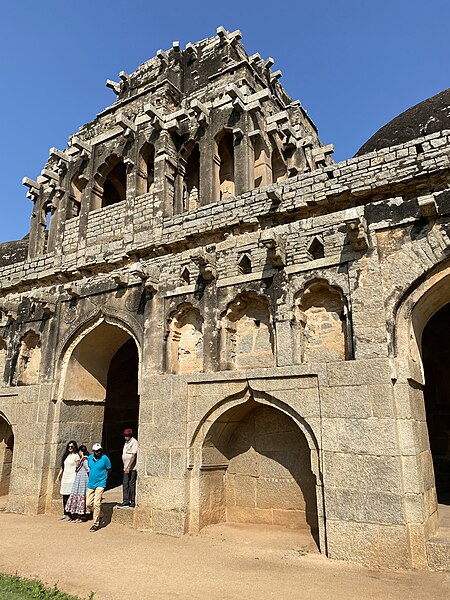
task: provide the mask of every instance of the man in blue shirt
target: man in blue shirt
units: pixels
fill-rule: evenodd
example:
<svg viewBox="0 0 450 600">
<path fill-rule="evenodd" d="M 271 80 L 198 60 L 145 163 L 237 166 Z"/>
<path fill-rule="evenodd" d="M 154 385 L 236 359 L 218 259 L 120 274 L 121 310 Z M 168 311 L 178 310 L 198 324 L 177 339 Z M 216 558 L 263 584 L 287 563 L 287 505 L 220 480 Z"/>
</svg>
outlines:
<svg viewBox="0 0 450 600">
<path fill-rule="evenodd" d="M 93 524 L 89 530 L 93 532 L 98 531 L 102 519 L 101 506 L 102 497 L 106 484 L 108 475 L 111 471 L 111 463 L 108 457 L 104 454 L 100 443 L 95 443 L 92 448 L 93 452 L 88 458 L 88 465 L 90 470 L 86 494 L 86 506 L 93 514 Z"/>
</svg>

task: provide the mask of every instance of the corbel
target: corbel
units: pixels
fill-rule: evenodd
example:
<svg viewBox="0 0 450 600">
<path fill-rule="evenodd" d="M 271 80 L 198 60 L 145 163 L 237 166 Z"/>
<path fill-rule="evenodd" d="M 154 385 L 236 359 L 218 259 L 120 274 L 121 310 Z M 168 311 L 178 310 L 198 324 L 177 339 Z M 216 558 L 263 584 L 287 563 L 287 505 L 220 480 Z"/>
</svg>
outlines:
<svg viewBox="0 0 450 600">
<path fill-rule="evenodd" d="M 194 98 L 191 103 L 190 107 L 194 112 L 196 116 L 199 123 L 206 125 L 208 125 L 210 121 L 210 111 L 208 107 L 200 101 Z"/>
<path fill-rule="evenodd" d="M 69 157 L 64 154 L 65 153 L 53 147 L 49 151 L 50 159 L 52 159 L 56 162 L 57 172 L 59 177 L 63 177 L 66 172 L 67 172 L 68 168 L 69 161 Z"/>
<path fill-rule="evenodd" d="M 426 195 L 417 198 L 418 202 L 419 210 L 421 216 L 428 219 L 436 217 L 438 213 L 438 208 L 435 199 L 433 195 Z"/>
<path fill-rule="evenodd" d="M 271 229 L 261 231 L 259 242 L 259 247 L 267 249 L 267 257 L 273 267 L 278 268 L 286 266 L 286 259 L 285 240 L 280 236 L 273 232 Z"/>
<path fill-rule="evenodd" d="M 322 146 L 317 148 L 313 148 L 311 152 L 313 158 L 316 165 L 320 162 L 325 160 L 327 156 L 331 155 L 334 151 L 334 145 L 332 144 L 328 144 L 330 145 Z"/>
<path fill-rule="evenodd" d="M 78 286 L 77 286 L 73 283 L 69 283 L 63 286 L 65 291 L 70 297 L 75 299 L 80 297 L 80 292 Z"/>
<path fill-rule="evenodd" d="M 124 71 L 120 71 L 119 76 L 121 80 L 120 82 L 116 82 L 108 79 L 105 84 L 108 88 L 112 90 L 117 96 L 124 92 L 129 86 L 129 75 Z"/>
<path fill-rule="evenodd" d="M 129 269 L 129 273 L 133 276 L 139 278 L 143 283 L 145 289 L 149 292 L 153 294 L 157 292 L 159 284 L 159 271 L 155 268 L 143 265 L 142 263 L 136 261 Z"/>
<path fill-rule="evenodd" d="M 80 158 L 89 158 L 92 150 L 92 146 L 88 143 L 82 140 L 77 136 L 73 136 L 70 141 L 70 146 L 76 149 L 80 154 Z"/>
<path fill-rule="evenodd" d="M 196 47 L 191 43 L 187 43 L 185 48 L 184 53 L 187 54 L 189 63 L 191 63 L 198 59 L 198 51 Z"/>
<path fill-rule="evenodd" d="M 281 193 L 280 189 L 277 189 L 273 188 L 275 189 L 270 189 L 266 191 L 267 198 L 272 201 L 272 203 L 276 204 L 280 204 L 282 201 L 282 191 Z"/>
<path fill-rule="evenodd" d="M 200 251 L 190 256 L 191 261 L 199 268 L 200 275 L 207 281 L 211 281 L 217 277 L 216 266 L 216 258 L 214 253 L 204 250 L 200 250 Z"/>
<path fill-rule="evenodd" d="M 151 103 L 144 104 L 144 113 L 150 117 L 153 127 L 160 130 L 164 128 L 164 117 L 160 111 Z"/>
<path fill-rule="evenodd" d="M 127 288 L 130 282 L 129 275 L 128 273 L 118 272 L 112 276 L 113 281 L 114 281 L 118 288 Z"/>
<path fill-rule="evenodd" d="M 166 52 L 165 52 L 161 49 L 159 49 L 156 54 L 156 55 L 160 62 L 162 67 L 164 68 L 168 66 L 168 57 Z"/>
<path fill-rule="evenodd" d="M 270 74 L 270 80 L 272 84 L 275 80 L 276 81 L 282 77 L 282 71 L 280 70 L 276 70 L 278 71 L 272 72 Z"/>
<path fill-rule="evenodd" d="M 358 215 L 356 215 L 349 219 L 345 219 L 345 222 L 352 249 L 357 252 L 365 252 L 368 248 L 368 240 L 366 231 L 365 220 Z M 349 211 L 352 213 L 354 211 Z"/>
<path fill-rule="evenodd" d="M 116 124 L 122 128 L 123 135 L 127 141 L 133 141 L 135 137 L 136 132 L 136 128 L 135 124 L 122 113 L 119 113 L 116 117 Z"/>
<path fill-rule="evenodd" d="M 236 141 L 240 142 L 244 136 L 244 133 L 242 129 L 238 128 L 233 128 L 232 131 L 233 136 Z"/>
<path fill-rule="evenodd" d="M 110 89 L 117 95 L 119 95 L 121 91 L 121 84 L 112 80 L 108 79 L 105 83 L 105 86 Z"/>
<path fill-rule="evenodd" d="M 41 184 L 36 181 L 31 179 L 25 176 L 22 180 L 22 185 L 28 187 L 28 191 L 26 195 L 27 198 L 32 200 L 35 201 L 39 195 L 40 193 L 41 188 Z"/>
</svg>

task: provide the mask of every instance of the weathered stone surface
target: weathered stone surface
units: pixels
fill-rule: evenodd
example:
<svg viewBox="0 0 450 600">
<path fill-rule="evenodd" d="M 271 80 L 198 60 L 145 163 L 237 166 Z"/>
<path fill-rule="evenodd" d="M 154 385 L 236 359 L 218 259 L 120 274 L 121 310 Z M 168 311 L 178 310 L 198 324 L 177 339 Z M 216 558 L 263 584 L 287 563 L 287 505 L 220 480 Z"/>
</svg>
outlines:
<svg viewBox="0 0 450 600">
<path fill-rule="evenodd" d="M 315 127 L 300 104 L 292 101 L 270 71 L 271 61 L 249 59 L 240 41 L 240 33 L 220 30 L 218 35 L 181 49 L 165 51 L 110 86 L 119 99 L 71 137 L 64 151 L 53 149 L 38 179 L 24 178 L 33 207 L 27 255 L 21 255 L 23 244 L 4 244 L 0 270 L 0 494 L 8 496 L 8 510 L 35 513 L 62 510 L 58 484 L 54 483 L 68 439 L 89 445 L 101 440 L 113 463 L 112 482 L 121 484 L 123 428 L 132 427 L 139 438 L 137 508 L 131 513 L 117 511 L 115 518 L 133 527 L 177 535 L 226 520 L 309 528 L 323 553 L 375 567 L 425 568 L 428 558 L 432 567 L 450 568 L 443 548 L 426 544 L 439 525 L 437 494 L 445 492 L 450 442 L 446 391 L 449 387 L 450 269 L 447 252 L 450 245 L 449 131 L 409 133 L 399 146 L 395 134 L 388 146 L 337 164 L 331 158 L 332 146 L 321 144 Z"/>
</svg>

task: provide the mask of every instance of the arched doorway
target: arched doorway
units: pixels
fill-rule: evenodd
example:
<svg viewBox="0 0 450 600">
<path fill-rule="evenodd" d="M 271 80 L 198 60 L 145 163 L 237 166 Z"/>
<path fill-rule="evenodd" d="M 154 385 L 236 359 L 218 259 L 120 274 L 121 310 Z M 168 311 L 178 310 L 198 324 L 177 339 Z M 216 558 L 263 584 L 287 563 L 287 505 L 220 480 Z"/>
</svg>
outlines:
<svg viewBox="0 0 450 600">
<path fill-rule="evenodd" d="M 247 401 L 226 411 L 212 424 L 203 442 L 199 483 L 199 528 L 220 522 L 274 525 L 309 531 L 315 543 L 319 545 L 319 531 L 316 490 L 316 478 L 311 469 L 311 452 L 306 438 L 293 419 L 274 407 L 259 403 L 251 397 Z"/>
<path fill-rule="evenodd" d="M 112 461 L 112 472 L 108 481 L 109 488 L 122 482 L 123 469 L 121 457 L 123 444 L 123 429 L 130 427 L 137 432 L 139 412 L 138 378 L 139 366 L 139 354 L 135 339 L 123 327 L 101 320 L 98 324 L 87 326 L 69 348 L 62 396 L 61 417 L 64 439 L 61 444 L 60 452 L 62 453 L 65 439 L 75 439 L 79 444 L 84 443 L 90 448 L 93 443 L 101 441 L 102 445 Z"/>
<path fill-rule="evenodd" d="M 0 415 L 0 509 L 4 509 L 7 503 L 7 499 L 9 491 L 11 475 L 14 444 L 14 436 L 11 426 L 6 419 Z"/>
<path fill-rule="evenodd" d="M 450 303 L 440 308 L 428 321 L 422 333 L 422 358 L 425 377 L 424 395 L 430 446 L 433 459 L 437 497 L 440 504 L 450 505 L 450 349 L 448 341 L 450 333 Z"/>
<path fill-rule="evenodd" d="M 139 408 L 138 381 L 138 365 L 139 361 L 137 348 L 134 340 L 130 338 L 117 351 L 111 360 L 108 372 L 102 438 L 102 443 L 112 463 L 112 471 L 109 477 L 108 487 L 113 487 L 122 483 L 123 466 L 122 462 L 123 432 L 124 428 L 132 428 L 137 438 L 138 430 Z"/>
</svg>

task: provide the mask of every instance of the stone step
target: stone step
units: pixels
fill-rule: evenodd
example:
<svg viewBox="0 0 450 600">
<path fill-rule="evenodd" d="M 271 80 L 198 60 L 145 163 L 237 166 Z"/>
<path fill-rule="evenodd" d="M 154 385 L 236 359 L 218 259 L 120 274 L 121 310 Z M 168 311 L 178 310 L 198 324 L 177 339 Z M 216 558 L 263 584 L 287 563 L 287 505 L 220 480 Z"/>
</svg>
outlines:
<svg viewBox="0 0 450 600">
<path fill-rule="evenodd" d="M 450 527 L 440 527 L 436 534 L 426 543 L 427 550 L 428 564 L 430 569 L 436 571 L 450 571 Z"/>
<path fill-rule="evenodd" d="M 123 508 L 118 508 L 115 506 L 112 512 L 112 517 L 111 521 L 116 523 L 130 527 L 134 527 L 135 509 Z"/>
</svg>

